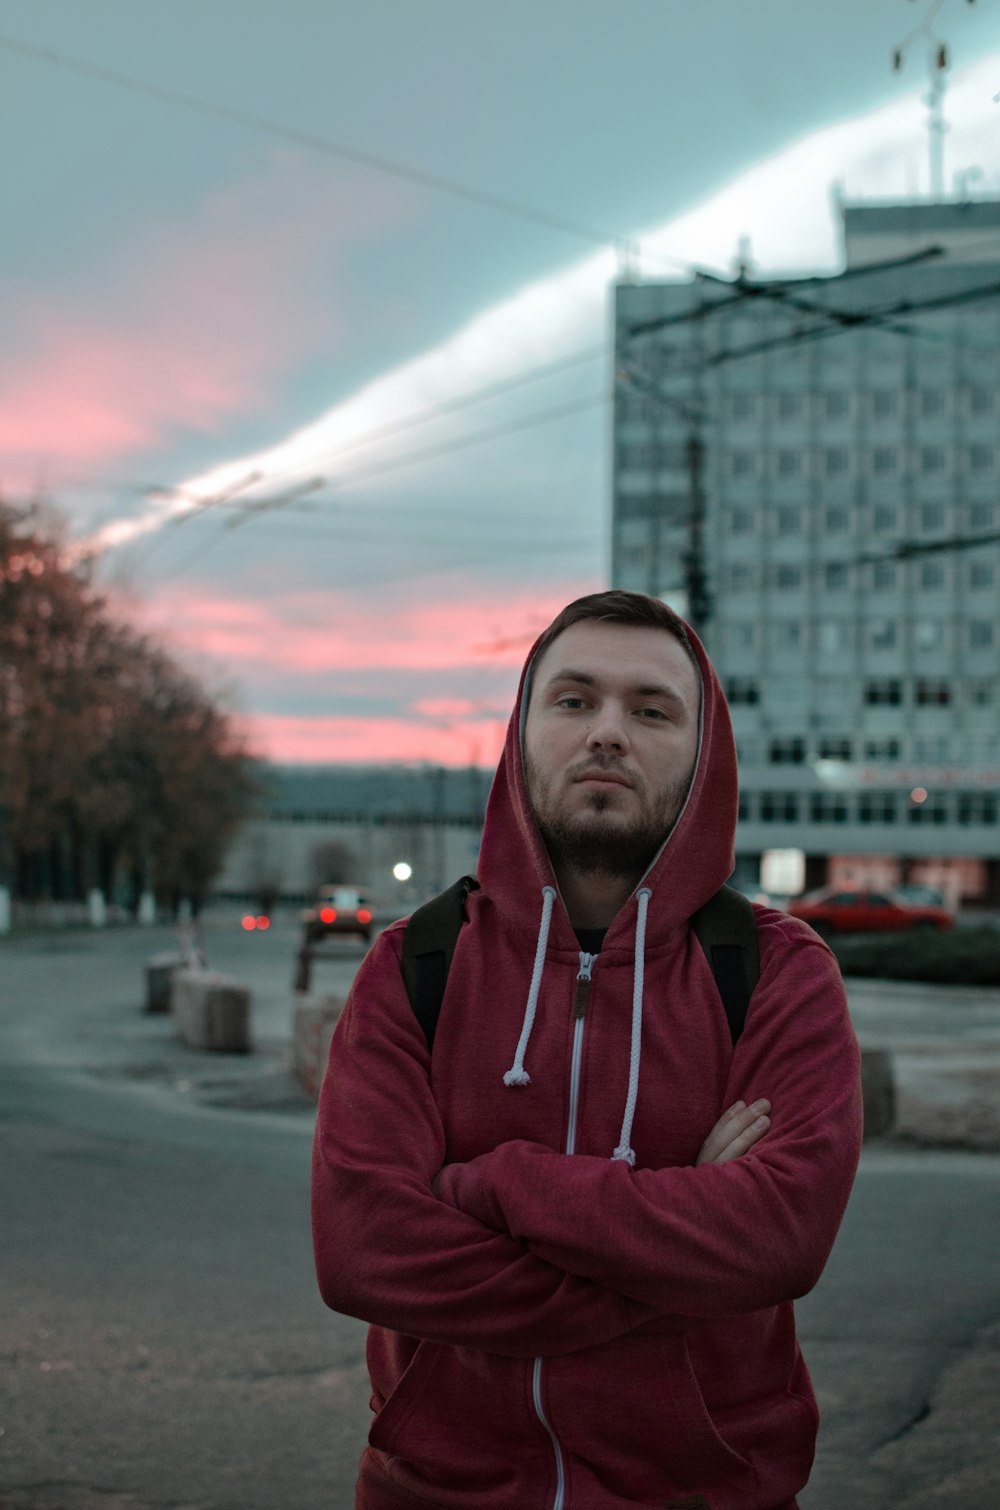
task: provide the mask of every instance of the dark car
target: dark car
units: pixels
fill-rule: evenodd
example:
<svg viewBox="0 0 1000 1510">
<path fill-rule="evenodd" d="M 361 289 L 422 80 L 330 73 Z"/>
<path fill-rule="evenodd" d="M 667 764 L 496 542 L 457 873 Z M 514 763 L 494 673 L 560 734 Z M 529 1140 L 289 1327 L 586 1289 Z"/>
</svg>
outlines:
<svg viewBox="0 0 1000 1510">
<path fill-rule="evenodd" d="M 316 902 L 303 916 L 311 940 L 341 934 L 352 934 L 370 942 L 373 919 L 371 904 L 360 888 L 344 884 L 320 887 Z"/>
<path fill-rule="evenodd" d="M 790 914 L 807 922 L 821 935 L 836 933 L 884 932 L 951 929 L 955 924 L 952 916 L 944 907 L 912 904 L 887 891 L 825 888 L 791 900 L 788 909 Z"/>
</svg>

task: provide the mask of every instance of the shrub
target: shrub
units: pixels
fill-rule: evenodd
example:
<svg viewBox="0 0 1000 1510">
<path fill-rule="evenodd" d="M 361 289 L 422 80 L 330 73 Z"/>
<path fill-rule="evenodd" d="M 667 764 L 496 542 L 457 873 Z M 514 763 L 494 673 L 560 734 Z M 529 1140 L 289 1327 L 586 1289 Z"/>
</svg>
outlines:
<svg viewBox="0 0 1000 1510">
<path fill-rule="evenodd" d="M 876 934 L 835 935 L 829 942 L 845 975 L 970 985 L 1000 985 L 1000 931 L 987 925 L 942 932 L 899 932 Z"/>
</svg>

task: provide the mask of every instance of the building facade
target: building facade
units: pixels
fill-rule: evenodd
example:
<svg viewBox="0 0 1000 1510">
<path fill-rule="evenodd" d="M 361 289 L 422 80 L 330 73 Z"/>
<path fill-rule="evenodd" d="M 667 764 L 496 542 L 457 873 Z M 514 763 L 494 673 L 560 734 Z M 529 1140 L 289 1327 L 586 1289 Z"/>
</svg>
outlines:
<svg viewBox="0 0 1000 1510">
<path fill-rule="evenodd" d="M 762 855 L 777 851 L 805 852 L 805 883 L 922 879 L 939 885 L 955 900 L 1000 904 L 1000 202 L 845 205 L 845 273 L 833 279 L 621 284 L 616 291 L 612 583 L 664 597 L 697 623 L 727 689 L 740 753 L 742 790 L 737 880 L 757 885 Z"/>
</svg>

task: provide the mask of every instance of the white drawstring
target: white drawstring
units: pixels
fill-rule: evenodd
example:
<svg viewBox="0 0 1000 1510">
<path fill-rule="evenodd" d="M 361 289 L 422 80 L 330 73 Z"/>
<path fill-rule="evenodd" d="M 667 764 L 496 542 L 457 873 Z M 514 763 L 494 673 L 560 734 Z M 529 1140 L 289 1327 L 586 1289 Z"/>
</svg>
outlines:
<svg viewBox="0 0 1000 1510">
<path fill-rule="evenodd" d="M 646 919 L 651 890 L 645 887 L 637 893 L 638 907 L 635 941 L 631 1045 L 628 1090 L 619 1143 L 611 1156 L 613 1161 L 625 1161 L 633 1168 L 637 1157 L 630 1144 L 630 1140 L 637 1098 L 641 1042 Z"/>
<path fill-rule="evenodd" d="M 555 888 L 546 885 L 542 891 L 543 905 L 533 970 L 524 1016 L 523 1024 L 512 1067 L 503 1076 L 504 1084 L 509 1087 L 516 1086 L 522 1087 L 530 1084 L 530 1077 L 524 1068 L 524 1059 L 533 1025 L 544 965 L 553 906 L 557 894 Z"/>
</svg>

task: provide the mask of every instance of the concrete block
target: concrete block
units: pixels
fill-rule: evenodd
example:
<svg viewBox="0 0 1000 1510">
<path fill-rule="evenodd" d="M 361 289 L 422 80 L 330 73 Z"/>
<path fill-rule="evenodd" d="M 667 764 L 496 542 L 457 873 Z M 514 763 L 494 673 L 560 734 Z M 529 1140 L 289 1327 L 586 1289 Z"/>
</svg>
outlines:
<svg viewBox="0 0 1000 1510">
<path fill-rule="evenodd" d="M 343 999 L 332 995 L 318 996 L 301 995 L 297 1000 L 293 1015 L 293 1073 L 305 1092 L 314 1098 L 318 1096 L 327 1062 L 331 1037 L 344 1005 Z"/>
<path fill-rule="evenodd" d="M 145 967 L 145 1012 L 154 1014 L 169 1013 L 171 1009 L 171 999 L 174 973 L 186 965 L 185 956 L 180 952 L 163 952 L 151 956 L 147 961 Z"/>
<path fill-rule="evenodd" d="M 896 1118 L 895 1089 L 892 1056 L 888 1050 L 867 1048 L 862 1050 L 862 1068 L 861 1072 L 864 1114 L 864 1138 L 886 1136 L 892 1131 Z"/>
<path fill-rule="evenodd" d="M 192 1047 L 206 1050 L 245 1053 L 252 1052 L 250 1029 L 251 993 L 249 987 L 215 972 L 197 968 L 182 968 L 173 975 L 172 1008 L 179 1036 Z"/>
</svg>

